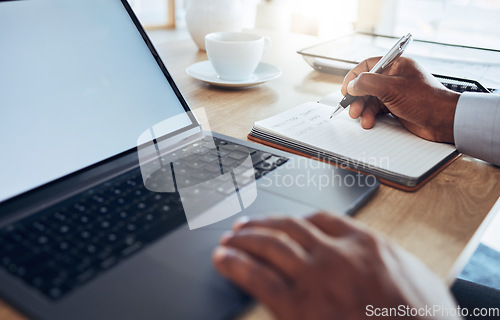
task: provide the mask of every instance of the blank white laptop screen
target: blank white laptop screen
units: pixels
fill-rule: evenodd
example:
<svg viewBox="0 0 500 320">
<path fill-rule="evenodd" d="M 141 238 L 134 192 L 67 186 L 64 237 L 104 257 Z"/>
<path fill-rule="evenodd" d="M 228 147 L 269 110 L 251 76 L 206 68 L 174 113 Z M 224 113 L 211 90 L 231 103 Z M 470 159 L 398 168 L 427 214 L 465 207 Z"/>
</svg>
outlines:
<svg viewBox="0 0 500 320">
<path fill-rule="evenodd" d="M 85 167 L 135 147 L 141 133 L 161 121 L 185 111 L 131 19 L 119 0 L 22 0 L 0 2 L 0 144 L 1 148 L 0 169 L 0 201 L 4 200 Z M 186 114 L 172 131 L 191 125 L 191 120 Z"/>
</svg>

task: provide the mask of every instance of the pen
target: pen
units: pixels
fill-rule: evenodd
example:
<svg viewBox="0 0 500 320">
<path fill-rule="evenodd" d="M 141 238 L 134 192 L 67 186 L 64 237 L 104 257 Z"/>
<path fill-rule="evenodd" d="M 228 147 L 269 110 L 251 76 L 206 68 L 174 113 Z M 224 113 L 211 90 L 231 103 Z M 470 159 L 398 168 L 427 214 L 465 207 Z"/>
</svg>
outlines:
<svg viewBox="0 0 500 320">
<path fill-rule="evenodd" d="M 409 32 L 408 34 L 400 38 L 396 44 L 387 52 L 369 72 L 372 73 L 380 73 L 388 66 L 397 58 L 403 53 L 407 46 L 412 42 L 412 36 Z M 357 96 L 352 96 L 348 93 L 339 103 L 335 111 L 331 114 L 330 119 L 336 115 L 341 112 L 357 99 Z"/>
</svg>

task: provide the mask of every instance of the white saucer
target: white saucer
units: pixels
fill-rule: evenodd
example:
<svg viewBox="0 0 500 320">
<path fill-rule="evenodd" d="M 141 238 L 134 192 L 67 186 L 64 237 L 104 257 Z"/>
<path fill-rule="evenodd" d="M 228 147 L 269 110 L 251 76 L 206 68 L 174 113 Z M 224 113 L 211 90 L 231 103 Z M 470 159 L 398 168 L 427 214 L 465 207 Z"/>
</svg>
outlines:
<svg viewBox="0 0 500 320">
<path fill-rule="evenodd" d="M 229 87 L 245 87 L 252 86 L 266 82 L 278 78 L 282 73 L 281 69 L 273 65 L 265 63 L 260 63 L 255 71 L 249 79 L 241 81 L 227 81 L 220 79 L 211 65 L 210 61 L 206 60 L 193 64 L 186 69 L 187 74 L 194 78 L 216 86 Z"/>
</svg>

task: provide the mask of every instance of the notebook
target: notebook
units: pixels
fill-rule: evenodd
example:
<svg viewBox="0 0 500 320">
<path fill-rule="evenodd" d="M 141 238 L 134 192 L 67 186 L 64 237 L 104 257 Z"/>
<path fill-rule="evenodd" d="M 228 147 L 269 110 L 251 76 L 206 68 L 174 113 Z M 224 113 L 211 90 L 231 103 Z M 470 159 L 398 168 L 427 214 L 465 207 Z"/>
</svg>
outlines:
<svg viewBox="0 0 500 320">
<path fill-rule="evenodd" d="M 318 102 L 307 102 L 269 118 L 255 122 L 249 135 L 249 139 L 289 151 L 330 162 L 349 169 L 377 176 L 385 184 L 409 191 L 416 190 L 459 155 L 458 151 L 451 144 L 431 142 L 418 137 L 407 130 L 394 118 L 390 115 L 379 116 L 374 127 L 368 130 L 362 128 L 358 119 L 350 119 L 347 109 L 332 119 L 329 119 L 335 105 L 342 99 L 341 93 L 334 93 L 327 96 Z"/>
</svg>

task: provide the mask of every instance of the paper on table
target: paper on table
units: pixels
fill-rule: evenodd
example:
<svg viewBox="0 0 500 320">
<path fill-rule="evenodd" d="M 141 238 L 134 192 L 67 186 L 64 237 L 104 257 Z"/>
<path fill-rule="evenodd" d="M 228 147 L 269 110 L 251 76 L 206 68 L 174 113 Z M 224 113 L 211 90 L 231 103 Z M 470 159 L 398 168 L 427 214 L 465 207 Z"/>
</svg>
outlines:
<svg viewBox="0 0 500 320">
<path fill-rule="evenodd" d="M 334 107 L 332 106 L 337 106 L 339 103 L 343 98 L 343 96 L 340 90 L 338 90 L 324 96 L 319 102 L 319 103 L 328 105 Z"/>
<path fill-rule="evenodd" d="M 343 159 L 348 159 L 377 168 L 409 177 L 416 178 L 424 174 L 449 155 L 455 151 L 454 145 L 431 142 L 420 138 L 414 135 L 401 126 L 398 121 L 388 115 L 378 117 L 374 128 L 368 130 L 362 129 L 358 120 L 351 119 L 346 110 L 332 119 L 329 119 L 333 107 L 320 103 L 308 102 L 272 117 L 255 123 L 256 128 L 295 142 L 310 146 L 317 150 L 327 151 L 336 155 Z"/>
</svg>

